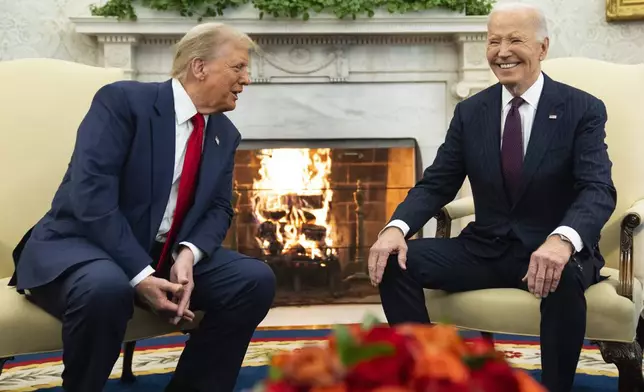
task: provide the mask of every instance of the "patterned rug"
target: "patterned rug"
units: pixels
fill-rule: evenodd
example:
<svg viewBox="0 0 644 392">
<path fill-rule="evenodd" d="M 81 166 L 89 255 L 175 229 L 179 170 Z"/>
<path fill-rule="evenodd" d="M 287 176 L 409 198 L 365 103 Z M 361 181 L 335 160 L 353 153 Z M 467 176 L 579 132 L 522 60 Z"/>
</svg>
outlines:
<svg viewBox="0 0 644 392">
<path fill-rule="evenodd" d="M 134 358 L 133 370 L 138 377 L 136 384 L 123 385 L 118 381 L 122 366 L 121 357 L 115 366 L 105 392 L 161 392 L 168 381 L 181 353 L 185 339 L 184 335 L 172 335 L 139 342 Z M 326 327 L 310 327 L 305 329 L 266 329 L 257 331 L 247 353 L 238 380 L 236 391 L 244 391 L 250 389 L 259 380 L 265 377 L 267 369 L 267 355 L 275 350 L 292 349 L 306 344 L 323 343 L 330 332 Z M 60 353 L 45 354 L 22 356 L 7 364 L 3 373 L 0 377 L 0 391 L 37 391 L 62 392 L 60 376 L 63 369 Z M 617 370 L 615 366 L 604 363 L 596 346 L 585 345 L 577 369 L 574 392 L 593 392 L 617 390 Z M 539 380 L 540 373 L 540 351 L 537 339 L 508 335 L 495 335 L 496 347 L 502 351 L 514 366 L 528 370 Z M 464 336 L 468 337 L 477 336 L 465 331 Z"/>
</svg>

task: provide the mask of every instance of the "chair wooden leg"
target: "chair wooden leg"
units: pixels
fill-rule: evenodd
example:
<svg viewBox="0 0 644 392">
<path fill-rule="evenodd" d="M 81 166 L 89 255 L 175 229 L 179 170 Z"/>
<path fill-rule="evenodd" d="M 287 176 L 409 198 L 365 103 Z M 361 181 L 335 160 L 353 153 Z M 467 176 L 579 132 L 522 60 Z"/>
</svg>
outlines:
<svg viewBox="0 0 644 392">
<path fill-rule="evenodd" d="M 644 392 L 644 378 L 642 374 L 642 364 L 643 354 L 640 345 L 637 340 L 631 343 L 607 342 L 599 341 L 595 343 L 599 346 L 602 357 L 606 363 L 615 364 L 619 371 L 618 388 L 618 392 Z"/>
<path fill-rule="evenodd" d="M 14 359 L 14 357 L 7 357 L 5 358 L 0 358 L 0 375 L 2 374 L 3 368 L 6 362 L 7 362 Z"/>
<path fill-rule="evenodd" d="M 122 373 L 120 380 L 123 383 L 130 384 L 135 382 L 136 378 L 133 373 L 132 369 L 132 365 L 133 357 L 136 345 L 136 340 L 131 342 L 125 342 L 124 347 Z"/>
</svg>

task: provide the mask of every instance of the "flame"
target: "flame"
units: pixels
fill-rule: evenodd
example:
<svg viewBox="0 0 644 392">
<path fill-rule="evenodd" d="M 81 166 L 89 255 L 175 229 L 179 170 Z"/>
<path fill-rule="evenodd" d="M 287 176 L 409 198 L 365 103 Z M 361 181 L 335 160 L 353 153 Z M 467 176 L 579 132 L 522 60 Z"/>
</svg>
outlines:
<svg viewBox="0 0 644 392">
<path fill-rule="evenodd" d="M 302 149 L 280 148 L 282 149 L 260 149 L 261 165 L 258 178 L 254 180 L 251 200 L 253 207 L 253 214 L 259 225 L 256 239 L 266 255 L 288 254 L 305 255 L 310 258 L 320 258 L 332 251 L 332 226 L 329 222 L 330 218 L 330 205 L 333 194 L 329 182 L 332 160 L 329 148 L 323 149 Z"/>
</svg>

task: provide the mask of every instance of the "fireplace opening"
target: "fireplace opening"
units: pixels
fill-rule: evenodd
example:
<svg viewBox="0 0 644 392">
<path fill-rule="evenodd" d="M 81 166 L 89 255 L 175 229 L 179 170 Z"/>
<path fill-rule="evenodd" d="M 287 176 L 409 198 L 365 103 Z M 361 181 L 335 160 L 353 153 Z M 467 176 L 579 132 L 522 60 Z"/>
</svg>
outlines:
<svg viewBox="0 0 644 392">
<path fill-rule="evenodd" d="M 233 201 L 235 216 L 224 245 L 245 254 L 265 261 L 273 270 L 277 278 L 275 306 L 341 303 L 380 303 L 378 292 L 370 283 L 367 273 L 367 261 L 369 249 L 395 209 L 421 175 L 422 169 L 416 141 L 412 139 L 274 140 L 243 140 L 235 157 Z"/>
</svg>

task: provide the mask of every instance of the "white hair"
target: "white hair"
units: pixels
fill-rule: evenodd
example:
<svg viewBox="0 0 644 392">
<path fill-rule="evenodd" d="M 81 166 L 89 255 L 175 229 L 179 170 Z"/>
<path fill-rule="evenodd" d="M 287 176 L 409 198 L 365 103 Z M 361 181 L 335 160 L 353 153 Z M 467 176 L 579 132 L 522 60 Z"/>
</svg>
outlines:
<svg viewBox="0 0 644 392">
<path fill-rule="evenodd" d="M 535 5 L 518 2 L 506 2 L 502 3 L 496 3 L 493 8 L 488 17 L 489 19 L 494 13 L 506 11 L 533 11 L 536 15 L 536 35 L 537 41 L 542 42 L 548 37 L 548 28 L 545 14 L 541 8 Z"/>
</svg>

